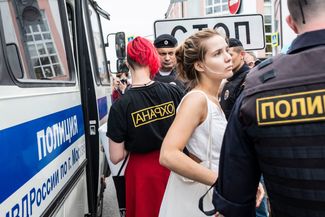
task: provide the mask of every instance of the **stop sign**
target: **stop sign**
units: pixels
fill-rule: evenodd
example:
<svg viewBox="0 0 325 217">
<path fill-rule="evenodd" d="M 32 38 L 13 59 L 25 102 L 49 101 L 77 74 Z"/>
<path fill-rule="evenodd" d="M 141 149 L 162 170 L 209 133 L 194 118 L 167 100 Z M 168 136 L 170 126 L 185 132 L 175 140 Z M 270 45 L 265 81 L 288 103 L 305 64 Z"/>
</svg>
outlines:
<svg viewBox="0 0 325 217">
<path fill-rule="evenodd" d="M 228 0 L 228 7 L 231 14 L 236 14 L 238 11 L 240 7 L 241 0 Z"/>
</svg>

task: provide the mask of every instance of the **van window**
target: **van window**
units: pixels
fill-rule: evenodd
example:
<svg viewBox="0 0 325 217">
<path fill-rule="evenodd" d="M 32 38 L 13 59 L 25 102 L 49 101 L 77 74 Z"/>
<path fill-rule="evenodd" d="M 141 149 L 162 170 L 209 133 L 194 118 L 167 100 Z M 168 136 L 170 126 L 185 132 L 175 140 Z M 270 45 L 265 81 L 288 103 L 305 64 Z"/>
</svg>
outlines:
<svg viewBox="0 0 325 217">
<path fill-rule="evenodd" d="M 14 76 L 21 81 L 37 80 L 54 81 L 71 81 L 72 77 L 69 72 L 67 56 L 60 15 L 59 10 L 59 0 L 45 1 L 29 0 L 28 2 L 24 1 L 1 1 L 0 6 L 2 19 L 6 44 L 11 47 L 7 52 L 16 52 L 16 54 L 8 53 L 8 57 L 20 58 L 16 61 L 9 61 L 10 68 Z M 20 62 L 22 67 L 13 67 L 11 62 Z M 11 49 L 15 45 L 16 49 Z M 23 72 L 16 72 L 20 70 Z"/>
<path fill-rule="evenodd" d="M 100 27 L 100 20 L 98 15 L 93 7 L 91 3 L 89 3 L 89 12 L 91 24 L 95 47 L 97 61 L 97 65 L 98 69 L 96 70 L 100 79 L 101 83 L 102 84 L 106 85 L 110 83 L 108 68 L 106 64 L 104 49 L 105 47 L 103 42 L 102 35 Z"/>
<path fill-rule="evenodd" d="M 69 34 L 71 43 L 73 46 L 72 45 L 73 52 L 75 57 L 77 57 L 76 41 L 75 34 L 76 36 L 75 29 L 75 14 L 71 5 L 67 3 L 66 5 L 67 11 L 68 20 Z"/>
</svg>

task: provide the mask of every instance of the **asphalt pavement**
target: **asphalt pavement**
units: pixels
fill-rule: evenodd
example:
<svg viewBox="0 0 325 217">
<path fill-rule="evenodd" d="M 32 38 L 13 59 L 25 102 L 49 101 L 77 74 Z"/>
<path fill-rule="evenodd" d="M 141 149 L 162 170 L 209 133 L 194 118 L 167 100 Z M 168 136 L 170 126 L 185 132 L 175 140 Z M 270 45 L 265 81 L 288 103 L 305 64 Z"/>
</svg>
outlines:
<svg viewBox="0 0 325 217">
<path fill-rule="evenodd" d="M 106 179 L 106 188 L 104 192 L 104 196 L 103 213 L 102 217 L 120 217 L 119 211 L 118 208 L 116 193 L 114 183 L 111 175 L 107 178 Z"/>
</svg>

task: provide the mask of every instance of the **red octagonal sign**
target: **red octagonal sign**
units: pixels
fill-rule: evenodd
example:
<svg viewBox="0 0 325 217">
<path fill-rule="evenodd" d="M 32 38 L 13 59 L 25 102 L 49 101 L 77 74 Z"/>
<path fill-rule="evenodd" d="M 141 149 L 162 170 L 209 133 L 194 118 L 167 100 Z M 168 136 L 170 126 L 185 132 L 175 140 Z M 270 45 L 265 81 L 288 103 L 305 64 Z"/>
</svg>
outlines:
<svg viewBox="0 0 325 217">
<path fill-rule="evenodd" d="M 241 0 L 228 0 L 228 7 L 231 14 L 236 14 L 238 11 L 240 7 Z"/>
</svg>

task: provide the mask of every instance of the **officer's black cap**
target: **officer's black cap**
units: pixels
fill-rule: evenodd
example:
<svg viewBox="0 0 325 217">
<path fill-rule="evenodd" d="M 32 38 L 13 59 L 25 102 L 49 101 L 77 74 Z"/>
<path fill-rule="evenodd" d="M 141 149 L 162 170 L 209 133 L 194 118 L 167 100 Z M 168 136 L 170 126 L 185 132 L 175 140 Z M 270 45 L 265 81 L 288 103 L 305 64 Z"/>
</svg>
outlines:
<svg viewBox="0 0 325 217">
<path fill-rule="evenodd" d="M 256 66 L 262 62 L 260 59 L 256 59 L 255 63 L 255 67 Z"/>
<path fill-rule="evenodd" d="M 235 38 L 229 38 L 229 43 L 228 41 L 230 49 L 232 47 L 236 47 L 240 46 L 243 47 L 243 46 L 240 40 L 239 40 Z"/>
<path fill-rule="evenodd" d="M 175 47 L 177 46 L 177 42 L 176 38 L 168 34 L 163 34 L 159 36 L 155 39 L 154 44 L 154 46 L 157 48 L 170 48 Z"/>
</svg>

